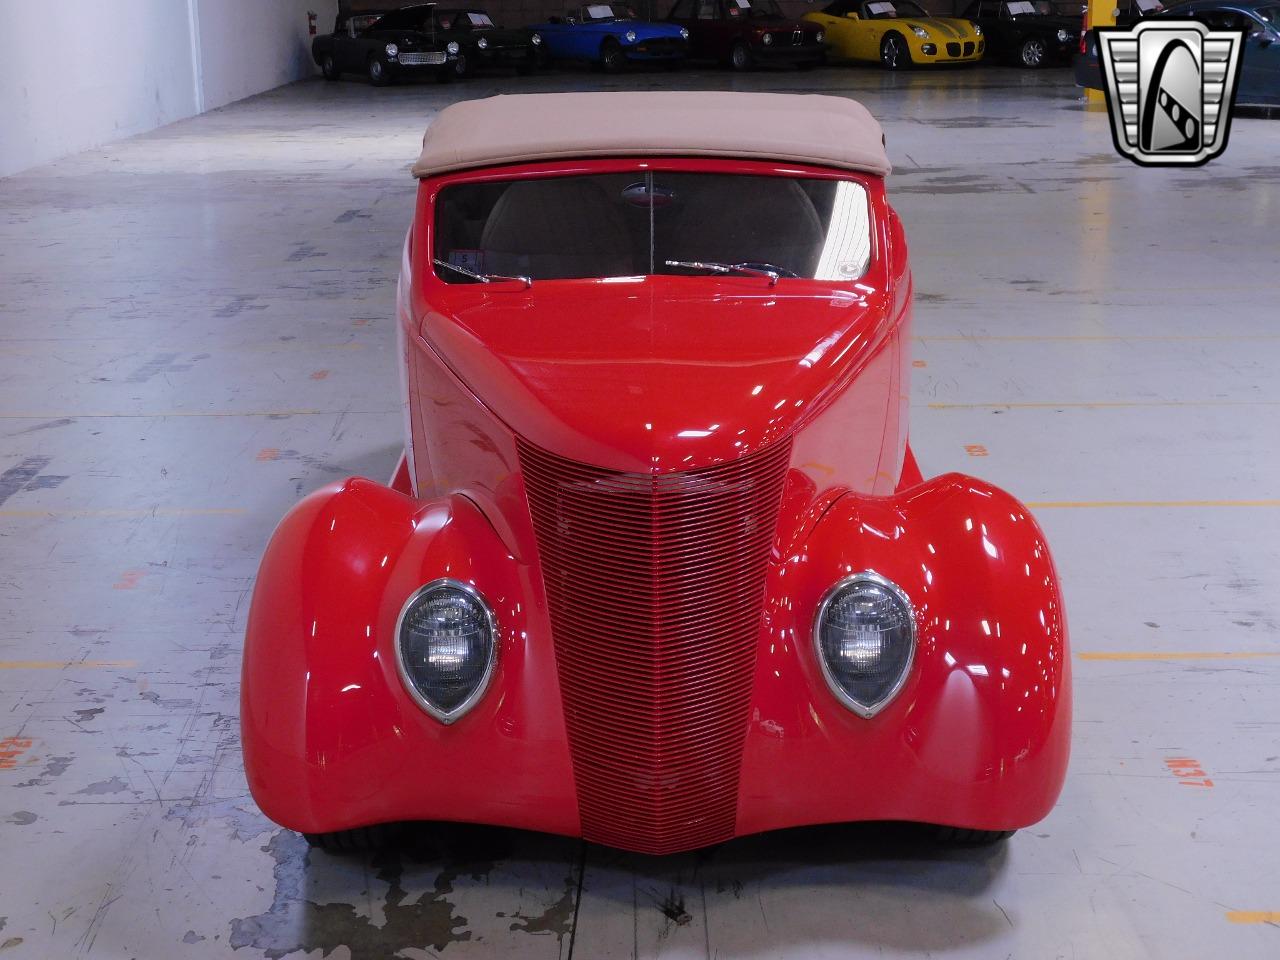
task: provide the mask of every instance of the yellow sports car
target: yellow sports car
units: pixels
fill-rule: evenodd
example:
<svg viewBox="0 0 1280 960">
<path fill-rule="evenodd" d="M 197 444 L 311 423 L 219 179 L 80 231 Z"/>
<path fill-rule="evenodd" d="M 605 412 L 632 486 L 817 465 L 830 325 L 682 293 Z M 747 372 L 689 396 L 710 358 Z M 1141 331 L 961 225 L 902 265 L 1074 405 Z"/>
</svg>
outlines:
<svg viewBox="0 0 1280 960">
<path fill-rule="evenodd" d="M 825 42 L 832 59 L 880 61 L 886 69 L 894 70 L 922 64 L 974 62 L 982 58 L 986 42 L 978 25 L 968 20 L 932 16 L 911 0 L 835 0 L 820 12 L 806 13 L 803 18 L 820 25 L 825 33 Z"/>
</svg>

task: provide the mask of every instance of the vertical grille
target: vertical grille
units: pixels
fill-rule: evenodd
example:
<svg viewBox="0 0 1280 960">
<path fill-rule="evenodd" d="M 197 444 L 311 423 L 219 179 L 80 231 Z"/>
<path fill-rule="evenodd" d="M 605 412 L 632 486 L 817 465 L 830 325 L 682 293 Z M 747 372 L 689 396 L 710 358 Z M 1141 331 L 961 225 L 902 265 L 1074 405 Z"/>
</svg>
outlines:
<svg viewBox="0 0 1280 960">
<path fill-rule="evenodd" d="M 948 42 L 946 45 L 946 49 L 948 57 L 957 57 L 961 56 L 961 44 L 957 42 Z"/>
<path fill-rule="evenodd" d="M 585 838 L 629 850 L 657 854 L 698 847 L 728 839 L 734 834 L 740 762 L 746 732 L 766 569 L 791 447 L 786 441 L 734 462 L 696 471 L 659 475 L 619 473 L 567 460 L 520 442 L 519 453 L 548 598 L 564 710 Z"/>
</svg>

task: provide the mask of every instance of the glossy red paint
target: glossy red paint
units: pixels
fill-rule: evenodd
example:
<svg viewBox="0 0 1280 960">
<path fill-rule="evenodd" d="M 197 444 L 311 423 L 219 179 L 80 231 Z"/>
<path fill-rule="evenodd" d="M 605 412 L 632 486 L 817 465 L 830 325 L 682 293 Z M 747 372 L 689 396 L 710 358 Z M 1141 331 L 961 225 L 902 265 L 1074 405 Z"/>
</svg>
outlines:
<svg viewBox="0 0 1280 960">
<path fill-rule="evenodd" d="M 1062 599 L 1044 538 L 1024 506 L 983 482 L 951 474 L 925 483 L 907 444 L 911 282 L 903 233 L 877 178 L 866 177 L 873 233 L 872 265 L 856 283 L 671 276 L 477 285 L 445 284 L 430 266 L 432 210 L 439 189 L 458 181 L 658 169 L 860 178 L 819 168 L 676 158 L 528 165 L 462 173 L 423 181 L 403 260 L 398 309 L 408 405 L 406 454 L 391 489 L 359 479 L 315 493 L 286 516 L 266 551 L 250 614 L 241 699 L 245 763 L 252 792 L 267 816 L 298 831 L 322 832 L 392 820 L 465 820 L 580 835 L 635 849 L 664 852 L 785 825 L 864 819 L 906 819 L 993 830 L 1025 826 L 1045 816 L 1062 786 L 1070 737 L 1070 677 Z M 558 513 L 533 524 L 525 473 L 530 457 L 626 481 L 707 476 L 781 447 L 790 444 L 781 491 L 752 516 L 771 531 L 761 609 L 746 608 L 747 630 L 714 643 L 745 643 L 750 667 L 741 732 L 721 741 L 737 777 L 736 799 L 707 830 L 657 827 L 644 837 L 600 822 L 601 794 L 629 782 L 613 767 L 585 775 L 592 729 L 566 729 L 565 715 L 610 692 L 590 671 L 610 672 L 608 639 L 553 631 L 544 574 L 557 549 Z M 402 604 L 419 585 L 444 575 L 475 585 L 497 613 L 502 642 L 492 685 L 471 711 L 447 728 L 420 710 L 402 687 L 395 667 L 394 628 Z M 824 685 L 811 638 L 820 596 L 842 575 L 872 569 L 901 585 L 917 608 L 918 648 L 910 678 L 894 702 L 869 721 L 843 708 Z M 697 696 L 659 674 L 636 674 L 655 691 L 654 764 L 665 763 L 661 717 L 681 717 L 681 697 Z M 629 643 L 685 670 L 679 632 L 637 629 Z M 655 770 L 647 800 L 632 796 L 637 812 L 679 808 L 685 797 Z M 636 584 L 661 585 L 673 569 L 655 545 L 638 562 Z"/>
</svg>

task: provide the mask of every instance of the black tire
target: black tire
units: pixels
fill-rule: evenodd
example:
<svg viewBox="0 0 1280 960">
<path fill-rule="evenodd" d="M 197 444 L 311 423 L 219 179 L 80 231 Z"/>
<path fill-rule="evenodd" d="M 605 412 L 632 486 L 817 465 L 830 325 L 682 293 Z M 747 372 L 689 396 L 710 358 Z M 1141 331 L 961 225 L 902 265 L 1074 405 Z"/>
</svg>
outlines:
<svg viewBox="0 0 1280 960">
<path fill-rule="evenodd" d="M 369 58 L 366 70 L 371 85 L 380 87 L 385 86 L 390 82 L 390 78 L 384 65 L 377 56 Z"/>
<path fill-rule="evenodd" d="M 1014 831 L 991 831 L 939 826 L 936 833 L 939 842 L 949 845 L 971 847 L 990 846 L 1005 840 L 1013 835 Z"/>
<path fill-rule="evenodd" d="M 750 47 L 745 43 L 740 41 L 734 44 L 730 54 L 730 65 L 734 70 L 741 71 L 751 70 L 754 64 L 754 59 Z"/>
<path fill-rule="evenodd" d="M 395 832 L 390 825 L 382 824 L 371 826 L 318 834 L 303 834 L 310 847 L 334 854 L 340 854 L 364 852 L 385 848 L 396 839 Z"/>
<path fill-rule="evenodd" d="M 912 66 L 911 54 L 908 45 L 900 33 L 890 32 L 883 37 L 880 47 L 880 58 L 882 66 L 886 69 L 893 71 L 907 69 Z"/>
<path fill-rule="evenodd" d="M 1044 65 L 1048 58 L 1048 43 L 1043 37 L 1033 36 L 1025 38 L 1018 46 L 1015 59 L 1017 64 L 1027 69 L 1038 69 Z"/>
<path fill-rule="evenodd" d="M 320 65 L 322 75 L 326 81 L 335 81 L 340 79 L 341 72 L 332 53 L 327 53 L 322 57 Z"/>
<path fill-rule="evenodd" d="M 600 64 L 605 73 L 619 73 L 626 67 L 626 56 L 620 45 L 614 40 L 610 38 L 605 40 L 601 48 Z"/>
</svg>

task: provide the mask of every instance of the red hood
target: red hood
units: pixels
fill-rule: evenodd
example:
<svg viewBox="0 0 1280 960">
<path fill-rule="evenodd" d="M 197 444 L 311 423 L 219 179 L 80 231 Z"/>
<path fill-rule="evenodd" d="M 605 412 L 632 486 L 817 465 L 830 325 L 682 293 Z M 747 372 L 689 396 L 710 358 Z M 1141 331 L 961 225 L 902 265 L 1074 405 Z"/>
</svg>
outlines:
<svg viewBox="0 0 1280 960">
<path fill-rule="evenodd" d="M 817 282 L 786 281 L 772 288 L 760 278 L 649 277 L 536 283 L 529 290 L 456 285 L 427 310 L 422 328 L 427 339 L 469 388 L 520 436 L 559 455 L 618 470 L 664 472 L 697 468 L 732 460 L 784 436 L 846 385 L 888 330 L 894 315 L 882 290 L 862 283 L 840 292 Z"/>
</svg>

